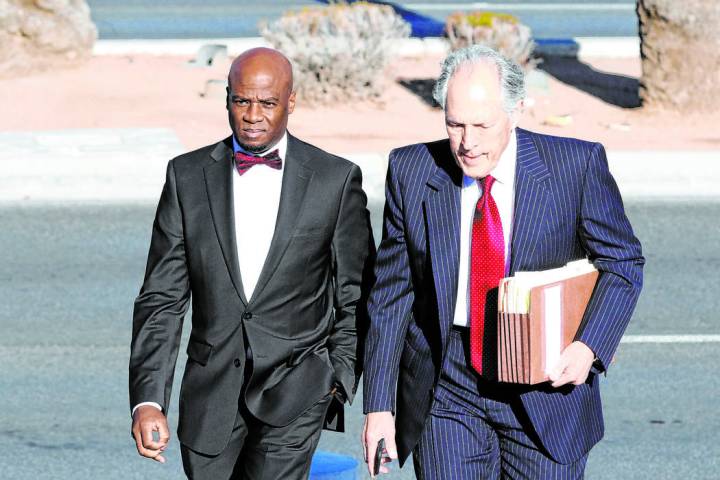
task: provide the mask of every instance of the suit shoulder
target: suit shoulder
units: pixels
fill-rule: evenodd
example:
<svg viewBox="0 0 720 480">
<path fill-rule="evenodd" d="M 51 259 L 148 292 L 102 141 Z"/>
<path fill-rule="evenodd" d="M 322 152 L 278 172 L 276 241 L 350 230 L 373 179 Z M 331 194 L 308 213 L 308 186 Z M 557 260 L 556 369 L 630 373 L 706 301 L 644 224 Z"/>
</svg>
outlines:
<svg viewBox="0 0 720 480">
<path fill-rule="evenodd" d="M 571 149 L 577 151 L 581 151 L 589 153 L 601 143 L 570 137 L 566 137 L 543 134 L 525 130 L 519 129 L 518 130 L 529 137 L 540 151 L 551 151 L 557 149 Z"/>
<path fill-rule="evenodd" d="M 343 173 L 345 176 L 353 167 L 357 167 L 356 164 L 347 159 L 328 152 L 314 145 L 308 143 L 295 137 L 292 137 L 292 142 L 288 147 L 295 149 L 295 154 L 299 154 L 302 157 L 315 169 L 322 172 L 333 173 Z"/>
<path fill-rule="evenodd" d="M 418 173 L 437 164 L 450 155 L 449 143 L 448 138 L 434 141 L 412 144 L 392 149 L 389 155 L 389 167 L 398 174 L 408 170 Z"/>
<path fill-rule="evenodd" d="M 219 142 L 201 147 L 197 149 L 179 155 L 171 160 L 172 165 L 176 172 L 187 172 L 198 168 L 202 168 L 210 157 L 213 151 L 227 140 L 224 140 Z"/>
</svg>

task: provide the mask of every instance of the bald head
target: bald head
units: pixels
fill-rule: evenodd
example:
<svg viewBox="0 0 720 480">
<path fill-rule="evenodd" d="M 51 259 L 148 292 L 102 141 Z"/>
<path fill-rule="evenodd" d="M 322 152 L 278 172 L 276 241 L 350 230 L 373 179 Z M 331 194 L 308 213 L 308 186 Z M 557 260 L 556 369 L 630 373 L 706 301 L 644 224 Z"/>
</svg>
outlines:
<svg viewBox="0 0 720 480">
<path fill-rule="evenodd" d="M 228 77 L 227 106 L 231 128 L 238 143 L 246 150 L 252 152 L 262 152 L 274 146 L 284 135 L 287 127 L 288 115 L 293 112 L 295 103 L 295 93 L 293 89 L 293 77 L 291 63 L 281 52 L 267 48 L 254 48 L 243 53 L 233 61 Z"/>
<path fill-rule="evenodd" d="M 292 66 L 289 60 L 280 52 L 273 49 L 262 47 L 258 47 L 246 51 L 234 59 L 228 77 L 228 83 L 231 84 L 237 79 L 258 73 L 266 74 L 287 86 L 288 93 L 292 91 L 293 83 L 293 77 Z"/>
</svg>

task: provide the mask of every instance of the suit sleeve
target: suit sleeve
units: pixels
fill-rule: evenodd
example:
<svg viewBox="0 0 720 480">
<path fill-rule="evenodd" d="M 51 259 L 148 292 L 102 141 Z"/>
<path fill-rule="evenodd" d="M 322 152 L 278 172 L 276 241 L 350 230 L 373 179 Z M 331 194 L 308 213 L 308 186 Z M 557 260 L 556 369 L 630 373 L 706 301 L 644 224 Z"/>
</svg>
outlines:
<svg viewBox="0 0 720 480">
<path fill-rule="evenodd" d="M 363 282 L 369 263 L 374 255 L 374 247 L 365 195 L 362 189 L 362 176 L 359 167 L 353 166 L 345 180 L 331 246 L 334 283 L 334 298 L 335 320 L 329 339 L 330 358 L 337 378 L 347 399 L 352 402 L 357 385 L 356 370 L 358 343 L 358 325 L 363 323 Z"/>
<path fill-rule="evenodd" d="M 168 166 L 166 180 L 156 212 L 144 281 L 139 294 L 134 303 L 133 327 L 129 371 L 130 408 L 141 402 L 156 402 L 167 412 L 169 404 L 174 371 L 181 335 L 183 319 L 188 307 L 190 291 L 184 245 L 182 216 L 178 199 L 174 167 L 171 161 Z"/>
<path fill-rule="evenodd" d="M 583 322 L 576 338 L 590 347 L 597 357 L 596 370 L 603 371 L 607 369 L 630 319 L 642 287 L 642 270 L 644 263 L 640 245 L 626 216 L 618 188 L 609 170 L 604 149 L 601 144 L 595 144 L 589 156 L 584 182 L 579 233 L 588 256 L 600 273 L 596 286 L 587 308 Z"/>
<path fill-rule="evenodd" d="M 391 153 L 386 181 L 386 201 L 383 217 L 383 237 L 377 253 L 375 272 L 376 280 L 369 297 L 368 310 L 370 320 L 365 349 L 364 382 L 364 413 L 383 411 L 395 411 L 395 403 L 400 357 L 414 299 L 407 246 L 405 240 L 403 203 L 400 186 L 394 171 L 394 153 Z"/>
</svg>

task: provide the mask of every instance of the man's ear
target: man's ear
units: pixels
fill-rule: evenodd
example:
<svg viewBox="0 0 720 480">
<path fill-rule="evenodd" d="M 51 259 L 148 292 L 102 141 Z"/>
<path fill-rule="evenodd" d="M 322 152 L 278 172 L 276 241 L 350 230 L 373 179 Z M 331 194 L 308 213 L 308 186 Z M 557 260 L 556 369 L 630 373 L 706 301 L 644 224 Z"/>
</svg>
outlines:
<svg viewBox="0 0 720 480">
<path fill-rule="evenodd" d="M 523 114 L 525 109 L 526 104 L 525 100 L 520 100 L 516 105 L 516 107 L 512 115 L 512 127 L 515 128 L 518 126 L 519 121 Z"/>
<path fill-rule="evenodd" d="M 230 89 L 228 85 L 226 88 L 226 110 L 230 111 Z"/>
<path fill-rule="evenodd" d="M 292 113 L 294 111 L 296 99 L 296 91 L 291 91 L 291 92 L 288 99 L 288 114 Z"/>
</svg>

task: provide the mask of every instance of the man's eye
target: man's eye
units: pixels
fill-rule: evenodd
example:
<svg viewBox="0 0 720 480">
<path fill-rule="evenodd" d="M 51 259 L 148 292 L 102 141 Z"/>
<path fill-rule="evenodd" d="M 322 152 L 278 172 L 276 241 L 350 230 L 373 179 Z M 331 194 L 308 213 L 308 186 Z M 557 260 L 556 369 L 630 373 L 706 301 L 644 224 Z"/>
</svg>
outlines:
<svg viewBox="0 0 720 480">
<path fill-rule="evenodd" d="M 262 102 L 262 105 L 267 108 L 274 108 L 277 104 L 274 102 Z"/>
<path fill-rule="evenodd" d="M 234 102 L 235 104 L 244 106 L 249 104 L 249 101 L 245 99 L 235 99 Z"/>
</svg>

